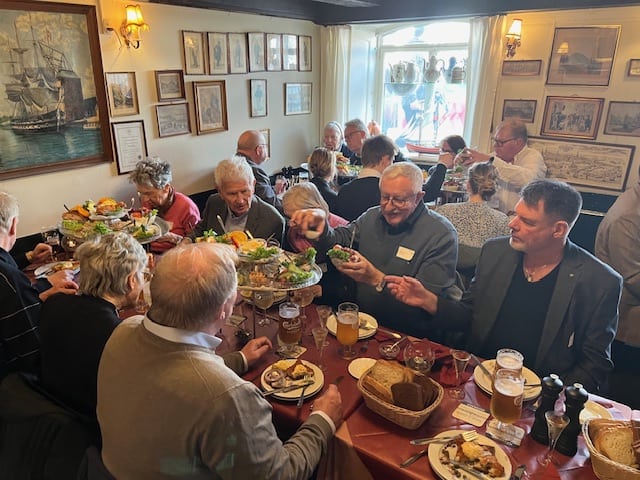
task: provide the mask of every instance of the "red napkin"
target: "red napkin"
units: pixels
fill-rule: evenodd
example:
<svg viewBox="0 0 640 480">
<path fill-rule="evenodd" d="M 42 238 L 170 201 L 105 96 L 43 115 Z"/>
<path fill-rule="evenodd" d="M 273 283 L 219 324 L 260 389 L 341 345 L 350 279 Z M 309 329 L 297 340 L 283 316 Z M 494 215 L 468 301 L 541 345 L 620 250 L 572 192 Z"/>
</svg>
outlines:
<svg viewBox="0 0 640 480">
<path fill-rule="evenodd" d="M 456 385 L 456 377 L 455 368 L 451 362 L 448 362 L 443 365 L 439 372 L 435 372 L 433 375 L 436 380 L 443 385 L 452 386 Z M 466 370 L 461 374 L 461 384 L 469 380 L 473 372 Z"/>
</svg>

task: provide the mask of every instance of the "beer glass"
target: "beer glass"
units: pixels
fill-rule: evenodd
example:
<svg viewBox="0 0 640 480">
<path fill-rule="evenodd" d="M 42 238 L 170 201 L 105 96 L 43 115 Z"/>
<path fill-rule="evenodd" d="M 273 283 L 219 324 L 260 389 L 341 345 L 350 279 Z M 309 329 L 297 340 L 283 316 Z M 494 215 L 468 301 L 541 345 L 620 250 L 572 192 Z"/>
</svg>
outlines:
<svg viewBox="0 0 640 480">
<path fill-rule="evenodd" d="M 359 322 L 359 307 L 355 303 L 349 302 L 345 302 L 338 305 L 337 316 L 337 331 L 336 335 L 339 342 L 343 347 L 342 354 L 343 358 L 348 359 L 353 359 L 357 353 L 351 347 L 358 341 Z"/>
<path fill-rule="evenodd" d="M 519 374 L 522 374 L 523 364 L 523 360 L 524 358 L 522 354 L 516 350 L 508 348 L 504 348 L 497 351 L 494 372 L 500 369 L 504 369 L 511 370 Z"/>
<path fill-rule="evenodd" d="M 492 415 L 497 421 L 497 430 L 506 433 L 507 424 L 515 423 L 521 416 L 525 378 L 517 372 L 507 369 L 498 369 L 494 375 L 493 390 L 490 405 L 490 411 Z"/>
<path fill-rule="evenodd" d="M 300 314 L 300 310 L 297 304 L 290 302 L 283 302 L 279 308 L 279 321 L 278 338 L 282 346 L 277 351 L 287 358 L 292 358 L 294 351 L 294 346 L 300 341 L 302 333 Z"/>
</svg>

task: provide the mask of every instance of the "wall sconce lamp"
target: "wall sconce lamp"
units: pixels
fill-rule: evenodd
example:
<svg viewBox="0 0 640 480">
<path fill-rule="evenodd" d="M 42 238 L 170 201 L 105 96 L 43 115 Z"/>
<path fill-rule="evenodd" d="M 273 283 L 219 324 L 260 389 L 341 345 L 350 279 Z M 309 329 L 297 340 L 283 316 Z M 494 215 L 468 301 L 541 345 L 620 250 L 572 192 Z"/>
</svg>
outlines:
<svg viewBox="0 0 640 480">
<path fill-rule="evenodd" d="M 149 25 L 144 21 L 141 9 L 139 5 L 126 5 L 126 17 L 121 26 L 120 32 L 128 48 L 139 49 L 141 40 L 140 37 L 140 31 L 149 31 Z"/>
<path fill-rule="evenodd" d="M 516 52 L 516 48 L 520 46 L 521 42 L 522 20 L 520 19 L 514 19 L 506 35 L 506 49 L 507 47 L 506 55 L 508 59 L 514 56 Z"/>
</svg>

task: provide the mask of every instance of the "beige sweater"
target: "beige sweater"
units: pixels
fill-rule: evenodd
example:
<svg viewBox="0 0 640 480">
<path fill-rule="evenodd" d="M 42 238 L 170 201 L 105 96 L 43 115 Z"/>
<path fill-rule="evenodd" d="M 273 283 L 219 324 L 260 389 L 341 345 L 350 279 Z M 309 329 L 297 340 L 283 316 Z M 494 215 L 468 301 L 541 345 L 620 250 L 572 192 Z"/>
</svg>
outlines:
<svg viewBox="0 0 640 480">
<path fill-rule="evenodd" d="M 252 383 L 245 381 L 224 364 L 223 359 L 206 347 L 171 342 L 153 334 L 142 325 L 123 324 L 115 330 L 105 348 L 99 368 L 97 412 L 103 439 L 103 460 L 110 472 L 120 480 L 221 478 L 228 479 L 304 479 L 311 475 L 326 447 L 333 430 L 320 415 L 312 415 L 284 445 L 278 438 L 272 420 L 272 408 Z M 241 357 L 236 354 L 227 359 L 240 369 Z"/>
</svg>

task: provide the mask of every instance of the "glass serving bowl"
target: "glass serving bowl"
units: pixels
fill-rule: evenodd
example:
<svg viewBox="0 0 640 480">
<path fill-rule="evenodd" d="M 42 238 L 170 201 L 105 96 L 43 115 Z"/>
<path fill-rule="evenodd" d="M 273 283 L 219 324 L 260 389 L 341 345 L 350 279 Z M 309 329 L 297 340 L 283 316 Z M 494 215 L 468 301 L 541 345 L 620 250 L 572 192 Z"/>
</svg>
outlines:
<svg viewBox="0 0 640 480">
<path fill-rule="evenodd" d="M 379 348 L 379 352 L 382 358 L 389 360 L 396 359 L 400 351 L 400 346 L 394 341 L 388 341 L 380 343 Z"/>
</svg>

